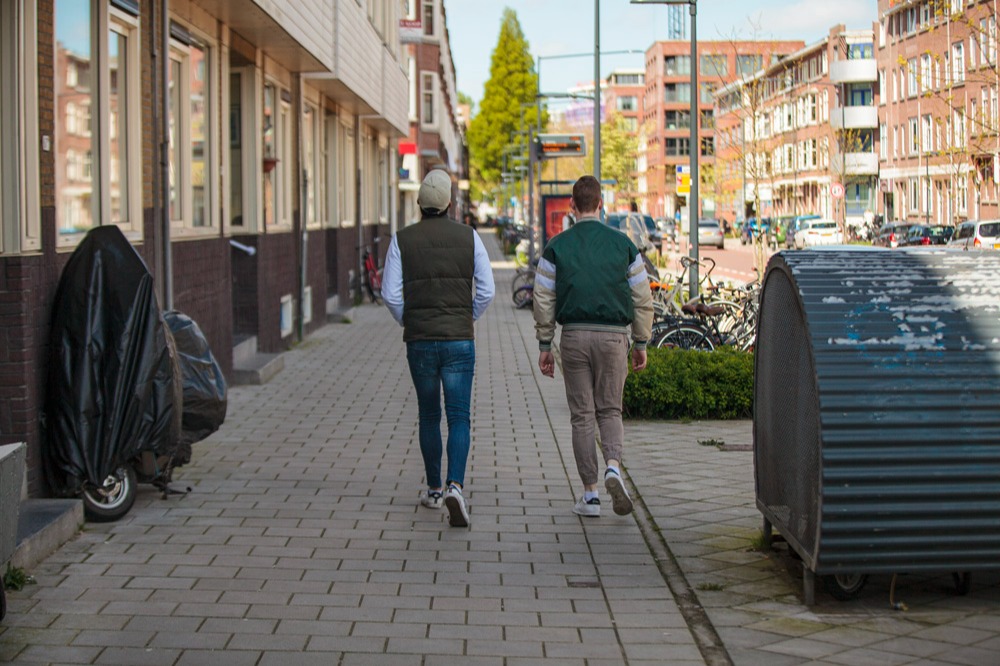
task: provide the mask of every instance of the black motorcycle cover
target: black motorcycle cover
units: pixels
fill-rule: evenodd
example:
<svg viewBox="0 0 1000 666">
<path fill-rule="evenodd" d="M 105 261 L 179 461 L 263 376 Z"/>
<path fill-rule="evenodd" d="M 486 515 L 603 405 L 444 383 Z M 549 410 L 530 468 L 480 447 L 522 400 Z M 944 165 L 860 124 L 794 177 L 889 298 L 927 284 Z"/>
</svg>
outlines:
<svg viewBox="0 0 1000 666">
<path fill-rule="evenodd" d="M 178 446 L 180 419 L 180 387 L 173 343 L 158 306 L 152 277 L 141 258 L 117 226 L 109 225 L 90 230 L 72 255 L 61 275 L 54 302 L 50 336 L 49 375 L 47 385 L 43 454 L 51 490 L 60 495 L 77 495 L 84 482 L 98 485 L 120 465 L 147 451 L 172 458 Z"/>
<path fill-rule="evenodd" d="M 227 385 L 221 368 L 217 362 L 203 333 L 195 321 L 186 315 L 176 311 L 164 312 L 164 318 L 174 338 L 183 392 L 183 406 L 179 449 L 175 457 L 175 465 L 186 464 L 191 459 L 191 444 L 203 440 L 217 430 L 224 422 L 227 410 Z"/>
</svg>

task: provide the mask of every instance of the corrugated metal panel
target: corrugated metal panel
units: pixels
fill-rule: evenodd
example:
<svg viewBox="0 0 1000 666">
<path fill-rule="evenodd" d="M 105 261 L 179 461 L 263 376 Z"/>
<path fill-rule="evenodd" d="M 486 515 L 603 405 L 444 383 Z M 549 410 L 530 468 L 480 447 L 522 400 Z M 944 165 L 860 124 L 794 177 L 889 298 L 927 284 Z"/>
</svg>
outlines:
<svg viewBox="0 0 1000 666">
<path fill-rule="evenodd" d="M 765 278 L 756 351 L 755 455 L 759 506 L 816 573 L 926 571 L 964 571 L 1000 568 L 1000 252 L 823 250 L 781 253 L 772 259 Z"/>
</svg>

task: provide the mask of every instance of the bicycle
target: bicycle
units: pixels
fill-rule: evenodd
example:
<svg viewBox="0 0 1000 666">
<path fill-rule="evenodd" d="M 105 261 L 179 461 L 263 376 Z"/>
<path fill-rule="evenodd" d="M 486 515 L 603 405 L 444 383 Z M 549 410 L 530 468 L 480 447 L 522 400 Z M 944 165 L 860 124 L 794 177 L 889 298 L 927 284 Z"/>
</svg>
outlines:
<svg viewBox="0 0 1000 666">
<path fill-rule="evenodd" d="M 749 283 L 733 290 L 734 300 L 719 299 L 711 302 L 703 302 L 699 299 L 694 299 L 683 306 L 683 311 L 692 318 L 666 326 L 659 331 L 653 342 L 653 346 L 664 348 L 675 348 L 713 351 L 719 346 L 730 346 L 742 351 L 752 351 L 755 346 L 760 284 Z"/>
<path fill-rule="evenodd" d="M 352 290 L 355 295 L 355 303 L 359 304 L 363 299 L 361 287 L 365 289 L 372 303 L 381 304 L 382 270 L 377 264 L 375 255 L 368 246 L 364 246 L 363 259 L 363 272 L 360 286 L 356 275 L 352 282 Z M 377 247 L 380 238 L 376 236 L 373 242 Z"/>
</svg>

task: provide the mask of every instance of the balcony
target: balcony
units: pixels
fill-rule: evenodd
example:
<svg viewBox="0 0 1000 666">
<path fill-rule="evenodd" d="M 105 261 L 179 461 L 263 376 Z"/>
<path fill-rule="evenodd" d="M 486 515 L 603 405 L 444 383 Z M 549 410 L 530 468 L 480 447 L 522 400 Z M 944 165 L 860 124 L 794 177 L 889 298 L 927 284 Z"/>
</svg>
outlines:
<svg viewBox="0 0 1000 666">
<path fill-rule="evenodd" d="M 848 176 L 855 175 L 877 175 L 879 172 L 879 157 L 877 153 L 871 152 L 860 152 L 856 153 L 836 154 L 831 155 L 831 168 L 834 173 Z M 846 165 L 843 159 L 846 157 Z"/>
<path fill-rule="evenodd" d="M 877 64 L 875 59 L 836 60 L 830 64 L 829 77 L 831 82 L 835 84 L 861 82 L 877 82 Z"/>
<path fill-rule="evenodd" d="M 878 114 L 876 106 L 850 106 L 848 107 L 834 107 L 830 109 L 829 118 L 831 127 L 836 130 L 845 129 L 869 129 L 878 127 Z"/>
</svg>

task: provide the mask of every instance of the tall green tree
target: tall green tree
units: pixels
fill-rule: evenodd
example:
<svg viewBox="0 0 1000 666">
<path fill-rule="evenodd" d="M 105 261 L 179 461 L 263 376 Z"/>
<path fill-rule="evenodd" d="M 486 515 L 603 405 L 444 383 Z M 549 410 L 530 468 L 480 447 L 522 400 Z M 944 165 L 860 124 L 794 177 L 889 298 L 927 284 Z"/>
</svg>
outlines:
<svg viewBox="0 0 1000 666">
<path fill-rule="evenodd" d="M 472 120 L 468 136 L 472 179 L 475 188 L 484 193 L 496 192 L 502 180 L 503 150 L 511 143 L 511 133 L 534 125 L 537 121 L 535 102 L 538 89 L 538 78 L 529 48 L 516 14 L 512 9 L 506 8 L 503 14 L 499 38 L 491 57 L 490 76 L 484 87 L 484 95 L 477 114 Z M 543 111 L 543 128 L 547 114 Z M 523 136 L 514 139 L 524 143 Z"/>
<path fill-rule="evenodd" d="M 616 193 L 623 201 L 635 200 L 637 193 L 637 180 L 636 176 L 639 141 L 638 131 L 630 128 L 625 117 L 618 112 L 612 112 L 602 124 L 601 133 L 601 163 L 602 177 L 617 180 Z"/>
</svg>

